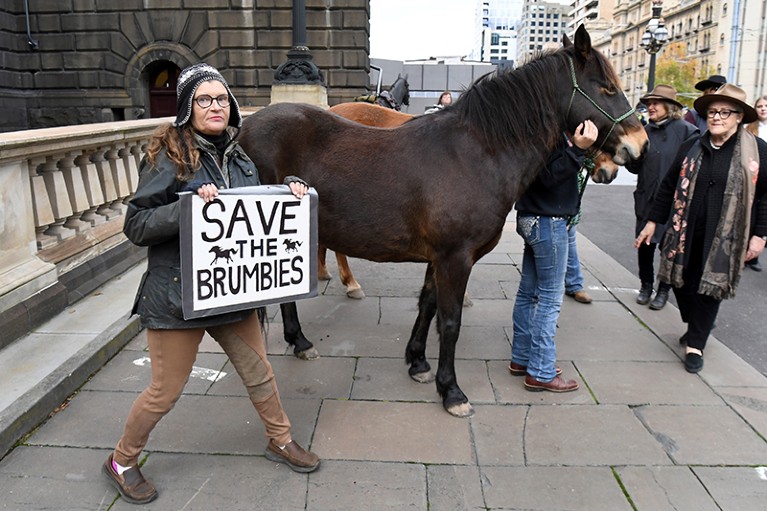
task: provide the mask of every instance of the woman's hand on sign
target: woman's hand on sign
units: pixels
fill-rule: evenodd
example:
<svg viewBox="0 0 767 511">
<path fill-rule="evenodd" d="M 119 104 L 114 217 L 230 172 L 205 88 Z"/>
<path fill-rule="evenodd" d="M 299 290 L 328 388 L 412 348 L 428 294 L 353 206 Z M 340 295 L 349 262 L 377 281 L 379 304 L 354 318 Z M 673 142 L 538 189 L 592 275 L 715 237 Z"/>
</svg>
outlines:
<svg viewBox="0 0 767 511">
<path fill-rule="evenodd" d="M 218 190 L 214 183 L 203 184 L 197 191 L 198 196 L 202 198 L 206 203 L 211 201 L 218 197 Z"/>
<path fill-rule="evenodd" d="M 292 182 L 288 185 L 291 191 L 297 198 L 302 199 L 305 194 L 308 193 L 309 188 L 304 182 Z"/>
</svg>

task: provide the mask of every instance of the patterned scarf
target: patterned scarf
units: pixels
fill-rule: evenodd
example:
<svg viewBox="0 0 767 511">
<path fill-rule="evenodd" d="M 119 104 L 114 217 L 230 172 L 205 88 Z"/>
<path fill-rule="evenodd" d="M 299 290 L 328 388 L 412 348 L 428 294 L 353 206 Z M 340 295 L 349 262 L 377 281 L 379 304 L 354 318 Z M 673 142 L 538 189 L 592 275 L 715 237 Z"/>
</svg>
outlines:
<svg viewBox="0 0 767 511">
<path fill-rule="evenodd" d="M 759 159 L 755 137 L 740 127 L 736 133 L 736 141 L 724 193 L 722 208 L 710 250 L 706 256 L 700 284 L 697 292 L 720 300 L 733 297 L 740 277 L 740 271 L 743 266 L 750 232 L 750 214 L 754 196 L 756 179 L 758 175 Z M 688 223 L 689 209 L 703 157 L 703 148 L 698 141 L 688 153 L 682 165 L 673 200 L 671 224 L 662 241 L 659 279 L 678 288 L 683 286 L 684 252 Z"/>
</svg>

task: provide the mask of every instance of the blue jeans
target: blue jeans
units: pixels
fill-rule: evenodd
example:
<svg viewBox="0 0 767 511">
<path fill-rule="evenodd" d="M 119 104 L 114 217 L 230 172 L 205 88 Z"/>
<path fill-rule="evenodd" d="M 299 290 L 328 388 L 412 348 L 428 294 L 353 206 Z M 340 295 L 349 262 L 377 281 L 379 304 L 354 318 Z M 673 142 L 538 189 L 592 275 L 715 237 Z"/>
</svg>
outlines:
<svg viewBox="0 0 767 511">
<path fill-rule="evenodd" d="M 568 230 L 568 254 L 565 281 L 565 292 L 569 294 L 573 294 L 583 289 L 584 280 L 581 269 L 576 243 L 576 235 L 577 237 L 576 225 L 572 225 Z"/>
<path fill-rule="evenodd" d="M 556 348 L 555 343 L 556 325 L 562 304 L 568 249 L 567 219 L 556 217 L 517 216 L 517 231 L 525 241 L 521 278 L 513 313 L 513 329 L 512 362 L 526 366 L 529 375 L 541 382 L 551 382 L 555 377 Z"/>
</svg>

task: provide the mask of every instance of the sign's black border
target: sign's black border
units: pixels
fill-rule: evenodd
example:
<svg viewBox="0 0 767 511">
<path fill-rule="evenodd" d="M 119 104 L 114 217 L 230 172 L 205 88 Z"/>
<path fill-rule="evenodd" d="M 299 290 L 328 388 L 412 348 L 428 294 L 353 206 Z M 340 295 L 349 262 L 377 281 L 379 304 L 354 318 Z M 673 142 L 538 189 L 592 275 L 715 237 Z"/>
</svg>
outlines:
<svg viewBox="0 0 767 511">
<path fill-rule="evenodd" d="M 181 263 L 182 295 L 182 307 L 184 318 L 189 319 L 212 316 L 234 311 L 252 309 L 261 306 L 294 301 L 306 298 L 310 298 L 318 295 L 318 281 L 317 277 L 318 263 L 317 259 L 318 247 L 318 196 L 315 189 L 310 188 L 308 194 L 303 200 L 310 200 L 310 275 L 310 288 L 308 292 L 294 295 L 287 295 L 278 299 L 263 300 L 210 308 L 202 310 L 193 310 L 193 296 L 194 292 L 192 274 L 193 263 L 192 258 L 192 197 L 195 195 L 191 192 L 180 193 L 180 214 L 179 218 Z M 218 190 L 220 195 L 292 195 L 288 187 L 283 185 L 265 185 Z"/>
</svg>

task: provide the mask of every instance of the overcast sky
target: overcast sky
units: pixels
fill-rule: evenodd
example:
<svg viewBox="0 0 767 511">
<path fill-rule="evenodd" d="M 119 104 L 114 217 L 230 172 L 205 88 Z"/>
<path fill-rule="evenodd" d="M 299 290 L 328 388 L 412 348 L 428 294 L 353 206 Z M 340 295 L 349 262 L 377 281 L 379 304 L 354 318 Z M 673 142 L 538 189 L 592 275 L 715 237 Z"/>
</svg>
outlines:
<svg viewBox="0 0 767 511">
<path fill-rule="evenodd" d="M 372 58 L 399 60 L 425 59 L 434 56 L 446 56 L 467 55 L 471 52 L 475 26 L 475 2 L 470 0 L 371 0 L 370 39 Z"/>
</svg>

